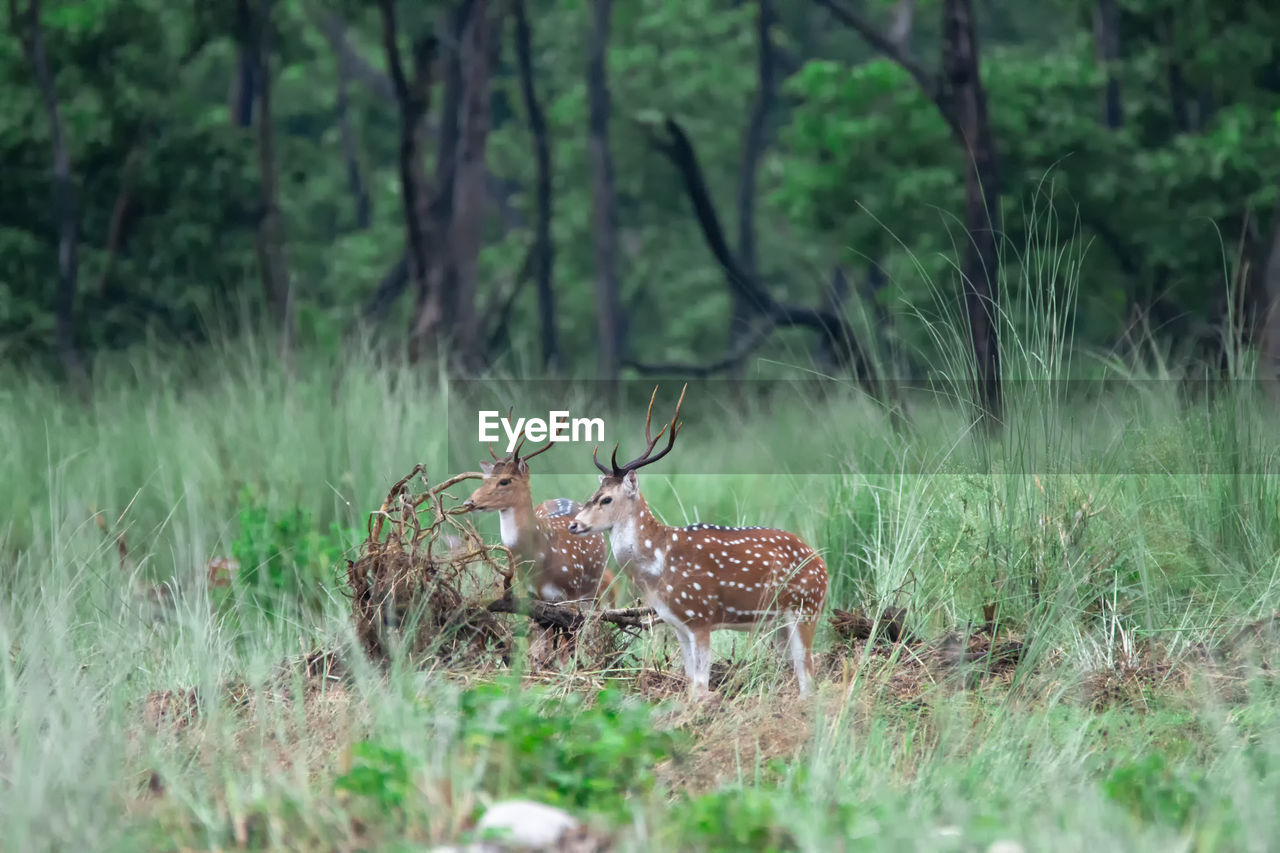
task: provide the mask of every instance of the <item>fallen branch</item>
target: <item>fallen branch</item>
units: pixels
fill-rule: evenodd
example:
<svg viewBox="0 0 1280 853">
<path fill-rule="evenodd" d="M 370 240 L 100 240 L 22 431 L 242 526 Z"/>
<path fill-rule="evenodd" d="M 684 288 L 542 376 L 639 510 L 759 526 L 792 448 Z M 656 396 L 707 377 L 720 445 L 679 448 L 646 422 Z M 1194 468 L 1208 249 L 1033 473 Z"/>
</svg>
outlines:
<svg viewBox="0 0 1280 853">
<path fill-rule="evenodd" d="M 888 607 L 875 619 L 868 617 L 859 607 L 849 612 L 835 607 L 829 620 L 838 636 L 848 639 L 868 640 L 874 635 L 882 642 L 910 642 L 914 640 L 905 626 L 906 609 L 898 607 Z"/>
<path fill-rule="evenodd" d="M 489 603 L 485 609 L 493 613 L 509 613 L 526 615 L 543 627 L 552 627 L 570 631 L 577 631 L 591 618 L 619 626 L 646 629 L 651 628 L 657 620 L 656 611 L 646 607 L 600 610 L 584 614 L 574 603 L 556 604 L 538 600 L 518 601 L 509 595 Z"/>
</svg>

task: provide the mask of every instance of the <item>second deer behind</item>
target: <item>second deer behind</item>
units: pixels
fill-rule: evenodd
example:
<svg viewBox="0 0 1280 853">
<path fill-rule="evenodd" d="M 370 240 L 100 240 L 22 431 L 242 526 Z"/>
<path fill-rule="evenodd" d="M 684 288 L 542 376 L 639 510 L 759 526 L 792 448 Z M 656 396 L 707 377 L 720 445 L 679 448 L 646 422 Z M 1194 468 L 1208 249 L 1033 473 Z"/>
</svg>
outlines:
<svg viewBox="0 0 1280 853">
<path fill-rule="evenodd" d="M 545 500 L 535 507 L 532 501 L 528 460 L 550 448 L 550 442 L 522 459 L 519 454 L 524 442 L 523 437 L 508 457 L 500 458 L 490 450 L 493 461 L 480 463 L 485 480 L 462 505 L 471 511 L 498 511 L 502 541 L 519 561 L 533 564 L 527 583 L 535 596 L 549 602 L 596 600 L 612 584 L 613 576 L 607 569 L 608 549 L 603 535 L 581 537 L 569 535 L 567 527 L 581 505 L 567 498 Z"/>
</svg>

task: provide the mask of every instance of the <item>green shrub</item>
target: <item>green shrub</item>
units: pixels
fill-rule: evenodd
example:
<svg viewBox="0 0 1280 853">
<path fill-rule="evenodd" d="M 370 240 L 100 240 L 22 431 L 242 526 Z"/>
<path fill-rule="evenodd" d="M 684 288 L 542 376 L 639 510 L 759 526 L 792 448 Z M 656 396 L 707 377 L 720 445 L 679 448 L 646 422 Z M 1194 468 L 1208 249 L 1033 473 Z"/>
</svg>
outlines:
<svg viewBox="0 0 1280 853">
<path fill-rule="evenodd" d="M 487 762 L 486 785 L 496 795 L 516 794 L 552 804 L 606 814 L 623 814 L 628 797 L 650 791 L 655 781 L 654 767 L 677 749 L 681 738 L 674 732 L 655 729 L 652 719 L 654 708 L 609 688 L 591 697 L 573 694 L 539 703 L 529 690 L 515 691 L 501 685 L 487 685 L 464 693 L 461 700 L 462 736 L 465 747 Z"/>
<path fill-rule="evenodd" d="M 1155 752 L 1139 760 L 1125 761 L 1114 767 L 1103 783 L 1104 792 L 1109 799 L 1125 807 L 1140 820 L 1150 823 L 1160 823 L 1179 828 L 1185 827 L 1195 816 L 1202 789 L 1202 777 L 1181 772 L 1169 767 L 1163 754 Z"/>
<path fill-rule="evenodd" d="M 779 807 L 786 797 L 782 792 L 756 787 L 734 787 L 720 790 L 682 801 L 672 815 L 670 831 L 677 836 L 668 840 L 678 849 L 714 853 L 737 851 L 759 851 L 763 853 L 795 849 L 796 845 L 788 832 L 779 825 Z"/>
<path fill-rule="evenodd" d="M 238 534 L 232 545 L 232 554 L 241 567 L 235 578 L 237 587 L 267 613 L 273 613 L 281 602 L 290 601 L 310 609 L 318 609 L 324 600 L 324 591 L 334 585 L 345 556 L 360 538 L 359 532 L 332 523 L 327 531 L 321 530 L 310 512 L 296 507 L 283 512 L 272 508 L 247 489 L 241 493 L 238 517 Z"/>
</svg>

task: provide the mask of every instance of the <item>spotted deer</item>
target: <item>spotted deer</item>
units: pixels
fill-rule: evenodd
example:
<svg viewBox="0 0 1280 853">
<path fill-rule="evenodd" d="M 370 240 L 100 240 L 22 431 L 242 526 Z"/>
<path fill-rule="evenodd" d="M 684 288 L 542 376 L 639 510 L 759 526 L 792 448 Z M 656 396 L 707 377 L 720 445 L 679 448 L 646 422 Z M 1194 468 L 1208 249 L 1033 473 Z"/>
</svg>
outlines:
<svg viewBox="0 0 1280 853">
<path fill-rule="evenodd" d="M 608 550 L 603 534 L 578 538 L 566 532 L 569 522 L 579 508 L 578 502 L 565 498 L 549 499 L 535 506 L 532 501 L 528 460 L 550 448 L 551 442 L 522 458 L 519 454 L 524 442 L 523 436 L 510 455 L 501 459 L 490 449 L 493 462 L 480 462 L 484 480 L 462 506 L 471 511 L 498 511 L 502 541 L 519 561 L 533 563 L 529 584 L 534 596 L 550 602 L 594 600 L 612 585 L 613 575 L 606 568 Z"/>
<path fill-rule="evenodd" d="M 599 490 L 584 504 L 567 527 L 575 535 L 595 535 L 608 530 L 614 557 L 622 569 L 630 572 L 650 607 L 676 632 L 693 695 L 704 696 L 709 692 L 710 636 L 715 629 L 748 630 L 767 620 L 780 621 L 801 695 L 808 695 L 813 673 L 812 638 L 826 598 L 828 578 L 825 562 L 800 538 L 788 532 L 762 527 L 727 527 L 705 523 L 673 528 L 656 519 L 639 490 L 636 470 L 663 458 L 672 448 L 680 427 L 679 414 L 684 397 L 683 389 L 672 420 L 654 437 L 649 436 L 655 388 L 645 423 L 646 450 L 635 460 L 619 466 L 616 445 L 609 468 L 602 465 L 593 451 L 593 460 L 602 473 Z M 669 428 L 666 447 L 654 456 L 654 447 Z"/>
</svg>

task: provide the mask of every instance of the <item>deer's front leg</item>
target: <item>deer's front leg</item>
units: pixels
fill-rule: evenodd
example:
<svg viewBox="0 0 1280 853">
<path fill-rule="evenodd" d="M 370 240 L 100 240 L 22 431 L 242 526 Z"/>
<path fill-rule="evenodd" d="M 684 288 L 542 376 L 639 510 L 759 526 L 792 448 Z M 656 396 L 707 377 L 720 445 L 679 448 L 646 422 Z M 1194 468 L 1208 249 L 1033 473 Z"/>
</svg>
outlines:
<svg viewBox="0 0 1280 853">
<path fill-rule="evenodd" d="M 705 627 L 696 629 L 691 632 L 691 643 L 692 671 L 689 675 L 693 694 L 697 697 L 704 698 L 710 695 L 709 680 L 711 659 L 710 628 Z"/>
<path fill-rule="evenodd" d="M 682 661 L 687 678 L 692 682 L 695 674 L 694 662 L 693 635 L 683 624 L 673 623 L 672 627 L 679 644 L 682 656 Z"/>
</svg>

